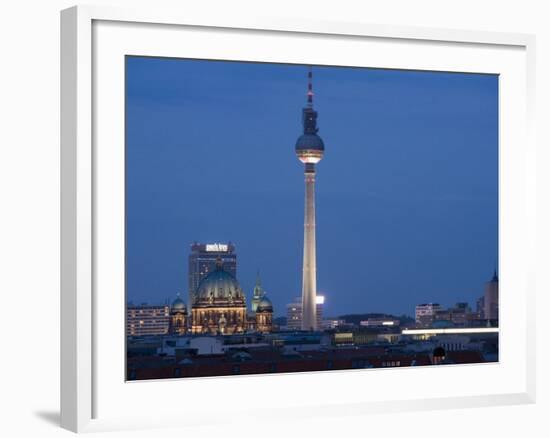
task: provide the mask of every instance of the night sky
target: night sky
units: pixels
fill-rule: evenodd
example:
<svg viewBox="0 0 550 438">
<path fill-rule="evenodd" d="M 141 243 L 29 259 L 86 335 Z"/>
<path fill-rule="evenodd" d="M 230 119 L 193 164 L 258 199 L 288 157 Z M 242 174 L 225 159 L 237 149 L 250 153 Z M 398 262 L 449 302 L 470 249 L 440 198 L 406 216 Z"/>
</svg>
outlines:
<svg viewBox="0 0 550 438">
<path fill-rule="evenodd" d="M 334 316 L 349 313 L 381 312 L 413 315 L 416 303 L 437 302 L 447 306 L 463 300 L 474 306 L 498 261 L 498 76 L 484 75 L 314 66 L 314 108 L 319 112 L 318 127 L 325 144 L 325 157 L 317 167 L 317 292 L 326 296 L 325 314 Z M 258 269 L 277 316 L 285 315 L 285 304 L 301 294 L 304 197 L 303 167 L 294 154 L 295 141 L 301 133 L 301 112 L 306 100 L 307 66 L 127 57 L 126 117 L 127 298 L 134 303 L 162 303 L 180 293 L 187 299 L 187 260 L 192 242 L 234 242 L 238 255 L 238 280 L 250 300 Z"/>
</svg>

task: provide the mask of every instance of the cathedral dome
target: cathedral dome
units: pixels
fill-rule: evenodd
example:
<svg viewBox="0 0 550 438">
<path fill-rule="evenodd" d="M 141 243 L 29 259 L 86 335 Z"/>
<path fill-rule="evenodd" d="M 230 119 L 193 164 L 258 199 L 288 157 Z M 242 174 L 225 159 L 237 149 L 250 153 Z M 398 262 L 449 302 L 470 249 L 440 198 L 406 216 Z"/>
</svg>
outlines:
<svg viewBox="0 0 550 438">
<path fill-rule="evenodd" d="M 202 301 L 207 300 L 229 300 L 242 299 L 244 295 L 236 278 L 229 273 L 223 270 L 221 260 L 218 260 L 215 270 L 208 274 L 199 284 L 197 291 L 198 299 Z"/>
<path fill-rule="evenodd" d="M 271 302 L 268 297 L 264 295 L 261 300 L 258 304 L 256 311 L 259 312 L 273 312 L 273 307 Z"/>
</svg>

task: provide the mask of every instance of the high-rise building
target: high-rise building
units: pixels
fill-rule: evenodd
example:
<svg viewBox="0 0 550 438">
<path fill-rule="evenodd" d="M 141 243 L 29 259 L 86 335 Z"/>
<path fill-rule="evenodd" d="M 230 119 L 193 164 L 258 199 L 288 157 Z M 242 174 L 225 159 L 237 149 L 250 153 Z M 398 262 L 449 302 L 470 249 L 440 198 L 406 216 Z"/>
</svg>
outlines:
<svg viewBox="0 0 550 438">
<path fill-rule="evenodd" d="M 441 305 L 437 303 L 424 303 L 416 306 L 415 311 L 415 318 L 417 326 L 425 327 L 429 327 L 433 323 L 436 312 L 442 309 Z"/>
<path fill-rule="evenodd" d="M 301 298 L 292 303 L 287 304 L 287 327 L 292 330 L 302 330 L 302 307 Z"/>
<path fill-rule="evenodd" d="M 145 305 L 128 305 L 126 322 L 127 334 L 129 336 L 164 335 L 168 333 L 170 325 L 170 307 L 167 305 Z"/>
<path fill-rule="evenodd" d="M 204 278 L 211 272 L 216 271 L 216 262 L 220 258 L 224 267 L 224 271 L 235 277 L 237 276 L 237 255 L 235 252 L 235 245 L 230 242 L 226 244 L 220 243 L 200 243 L 194 242 L 191 246 L 191 252 L 189 256 L 188 279 L 189 295 L 188 304 L 188 308 L 192 308 L 194 302 L 196 297 L 196 292 L 201 281 Z"/>
<path fill-rule="evenodd" d="M 287 328 L 294 330 L 303 330 L 302 314 L 302 301 L 300 297 L 298 297 L 291 303 L 287 304 Z M 323 327 L 323 309 L 325 298 L 326 297 L 318 295 L 316 298 L 316 324 L 317 328 Z"/>
<path fill-rule="evenodd" d="M 485 312 L 484 295 L 482 295 L 476 302 L 476 312 L 479 319 L 484 319 Z"/>
<path fill-rule="evenodd" d="M 496 269 L 495 270 L 492 279 L 486 283 L 483 303 L 484 305 L 484 318 L 488 320 L 497 320 L 499 316 L 498 317 L 499 299 L 498 297 L 499 293 L 499 281 Z"/>
<path fill-rule="evenodd" d="M 324 143 L 317 133 L 317 114 L 313 107 L 312 71 L 310 67 L 308 74 L 307 106 L 302 110 L 303 133 L 298 139 L 295 146 L 295 151 L 298 158 L 305 166 L 305 208 L 303 262 L 302 295 L 302 330 L 313 330 L 317 329 L 316 306 L 316 241 L 315 218 L 315 166 L 322 158 L 324 154 Z"/>
<path fill-rule="evenodd" d="M 322 326 L 322 322 L 324 314 L 324 309 L 325 297 L 321 295 L 316 295 L 316 316 L 317 328 L 319 328 Z"/>
</svg>

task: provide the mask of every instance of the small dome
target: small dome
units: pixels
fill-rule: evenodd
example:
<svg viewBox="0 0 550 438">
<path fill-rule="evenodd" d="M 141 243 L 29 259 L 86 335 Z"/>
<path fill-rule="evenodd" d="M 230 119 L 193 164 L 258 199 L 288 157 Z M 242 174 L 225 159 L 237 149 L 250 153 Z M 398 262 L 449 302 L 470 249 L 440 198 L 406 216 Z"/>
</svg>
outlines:
<svg viewBox="0 0 550 438">
<path fill-rule="evenodd" d="M 308 150 L 315 151 L 324 151 L 324 145 L 323 141 L 320 136 L 314 133 L 305 133 L 299 137 L 296 143 L 295 148 L 296 152 L 304 151 Z"/>
<path fill-rule="evenodd" d="M 173 302 L 171 306 L 171 310 L 174 311 L 184 311 L 186 310 L 186 306 L 183 300 L 178 296 Z"/>
<path fill-rule="evenodd" d="M 258 304 L 256 311 L 259 312 L 271 312 L 273 311 L 273 307 L 271 302 L 268 297 L 264 295 L 261 300 Z"/>
</svg>

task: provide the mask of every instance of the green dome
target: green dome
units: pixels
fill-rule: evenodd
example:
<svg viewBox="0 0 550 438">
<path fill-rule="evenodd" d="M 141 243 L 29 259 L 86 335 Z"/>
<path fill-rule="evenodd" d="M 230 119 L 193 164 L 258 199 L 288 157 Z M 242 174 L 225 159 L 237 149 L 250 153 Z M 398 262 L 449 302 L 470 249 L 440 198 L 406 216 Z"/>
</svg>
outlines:
<svg viewBox="0 0 550 438">
<path fill-rule="evenodd" d="M 271 312 L 273 311 L 273 307 L 271 302 L 268 297 L 264 295 L 259 303 L 258 303 L 256 311 L 259 312 Z"/>
<path fill-rule="evenodd" d="M 207 275 L 199 284 L 197 291 L 197 296 L 199 300 L 215 300 L 222 299 L 226 300 L 233 299 L 242 299 L 244 296 L 242 291 L 236 278 L 229 273 L 223 270 L 221 263 L 218 263 L 216 269 Z"/>
<path fill-rule="evenodd" d="M 171 306 L 171 310 L 174 311 L 181 311 L 185 312 L 186 310 L 186 306 L 183 300 L 178 296 L 173 302 Z"/>
</svg>

